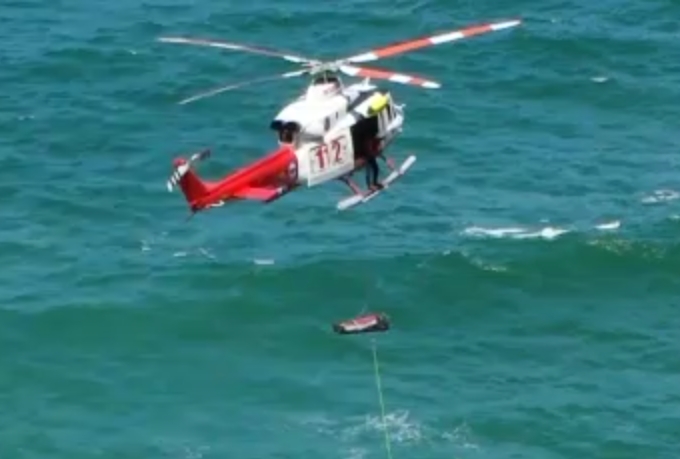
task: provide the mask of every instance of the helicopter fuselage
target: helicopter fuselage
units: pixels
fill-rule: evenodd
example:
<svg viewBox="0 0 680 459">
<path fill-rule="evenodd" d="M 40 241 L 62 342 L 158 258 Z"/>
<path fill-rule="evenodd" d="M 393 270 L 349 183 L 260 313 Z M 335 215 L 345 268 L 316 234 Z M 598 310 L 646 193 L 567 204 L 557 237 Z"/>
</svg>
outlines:
<svg viewBox="0 0 680 459">
<path fill-rule="evenodd" d="M 270 124 L 270 128 L 277 131 L 279 145 L 289 145 L 294 149 L 298 164 L 298 184 L 310 187 L 348 175 L 362 166 L 369 149 L 381 152 L 402 130 L 404 118 L 403 107 L 396 105 L 390 92 L 369 84 L 367 80 L 344 87 L 336 76 L 332 81 L 312 83 L 302 95 L 281 109 Z"/>
</svg>

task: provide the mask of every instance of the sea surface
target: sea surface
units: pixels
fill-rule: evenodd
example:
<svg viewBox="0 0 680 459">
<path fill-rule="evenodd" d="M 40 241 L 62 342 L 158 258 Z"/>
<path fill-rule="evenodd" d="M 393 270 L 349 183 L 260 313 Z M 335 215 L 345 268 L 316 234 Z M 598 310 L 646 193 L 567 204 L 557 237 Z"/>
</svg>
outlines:
<svg viewBox="0 0 680 459">
<path fill-rule="evenodd" d="M 0 459 L 161 459 L 235 458 L 353 459 L 386 457 L 372 352 L 376 345 L 393 459 L 660 459 L 680 457 L 680 139 L 678 132 L 680 93 L 680 5 L 677 1 L 473 0 L 220 1 L 140 0 L 3 0 L 0 6 L 0 408 Z M 407 115 L 403 136 L 390 148 L 394 158 L 419 157 L 407 176 L 370 203 L 342 213 L 334 207 L 348 192 L 339 184 L 301 190 L 271 205 L 242 202 L 188 218 L 183 197 L 164 188 L 174 157 L 211 147 L 213 157 L 199 165 L 201 175 L 215 178 L 276 148 L 269 120 L 308 83 L 303 78 L 256 85 L 183 106 L 177 101 L 211 87 L 296 69 L 295 65 L 263 56 L 155 42 L 161 34 L 230 39 L 327 59 L 351 55 L 393 42 L 468 25 L 515 18 L 523 19 L 522 27 L 390 58 L 370 64 L 430 78 L 443 84 L 438 91 L 388 83 Z M 331 324 L 365 312 L 385 312 L 392 320 L 390 332 L 345 337 L 332 332 Z"/>
</svg>

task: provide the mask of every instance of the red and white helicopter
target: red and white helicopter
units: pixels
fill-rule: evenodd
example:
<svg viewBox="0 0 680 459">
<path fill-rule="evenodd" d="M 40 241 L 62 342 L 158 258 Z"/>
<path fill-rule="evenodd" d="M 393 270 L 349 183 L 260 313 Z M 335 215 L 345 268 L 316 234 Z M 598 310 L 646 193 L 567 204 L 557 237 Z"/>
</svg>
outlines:
<svg viewBox="0 0 680 459">
<path fill-rule="evenodd" d="M 374 197 L 405 173 L 417 159 L 411 155 L 398 167 L 383 152 L 402 130 L 404 119 L 403 105 L 397 105 L 391 93 L 370 83 L 371 78 L 429 88 L 439 88 L 439 83 L 386 70 L 353 65 L 380 59 L 431 46 L 518 26 L 520 19 L 479 25 L 394 44 L 334 61 L 325 62 L 271 49 L 221 41 L 181 37 L 159 37 L 158 41 L 236 50 L 277 57 L 302 65 L 303 69 L 217 88 L 183 100 L 183 104 L 254 83 L 303 76 L 311 77 L 311 81 L 305 92 L 285 106 L 275 117 L 269 127 L 278 133 L 278 148 L 262 158 L 215 181 L 202 180 L 193 169 L 194 163 L 209 156 L 210 149 L 191 155 L 189 160 L 179 158 L 174 160 L 174 171 L 166 184 L 170 192 L 178 184 L 193 213 L 212 207 L 222 206 L 226 201 L 248 199 L 269 203 L 301 186 L 311 187 L 335 180 L 343 181 L 354 193 L 338 203 L 337 208 L 341 210 L 363 203 Z M 382 187 L 364 191 L 351 179 L 351 175 L 365 167 L 368 161 L 379 157 L 386 162 L 391 172 L 381 183 Z M 348 86 L 344 85 L 337 73 L 364 79 Z"/>
</svg>

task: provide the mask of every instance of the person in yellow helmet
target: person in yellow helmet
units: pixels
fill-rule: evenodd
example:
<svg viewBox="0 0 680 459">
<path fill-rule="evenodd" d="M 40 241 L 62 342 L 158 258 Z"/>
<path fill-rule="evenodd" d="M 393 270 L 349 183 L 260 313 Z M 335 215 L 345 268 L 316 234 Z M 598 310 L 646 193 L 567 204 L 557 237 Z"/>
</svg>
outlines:
<svg viewBox="0 0 680 459">
<path fill-rule="evenodd" d="M 382 152 L 382 141 L 377 138 L 371 138 L 367 140 L 365 160 L 366 158 L 366 180 L 367 186 L 372 192 L 383 189 L 383 185 L 379 182 L 380 169 L 377 160 Z M 389 105 L 389 98 L 384 93 L 378 93 L 374 95 L 370 104 L 369 113 L 371 116 L 375 116 Z"/>
</svg>

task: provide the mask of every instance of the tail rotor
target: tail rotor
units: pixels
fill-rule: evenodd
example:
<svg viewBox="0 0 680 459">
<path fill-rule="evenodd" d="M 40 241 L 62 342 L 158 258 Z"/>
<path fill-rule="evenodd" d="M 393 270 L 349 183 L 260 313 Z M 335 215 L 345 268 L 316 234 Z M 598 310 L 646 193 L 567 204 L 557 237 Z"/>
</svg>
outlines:
<svg viewBox="0 0 680 459">
<path fill-rule="evenodd" d="M 169 179 L 166 183 L 167 188 L 169 192 L 173 191 L 174 187 L 176 187 L 185 175 L 193 166 L 196 163 L 210 157 L 211 152 L 210 148 L 205 150 L 195 153 L 187 160 L 180 158 L 175 161 L 175 168 Z"/>
</svg>

